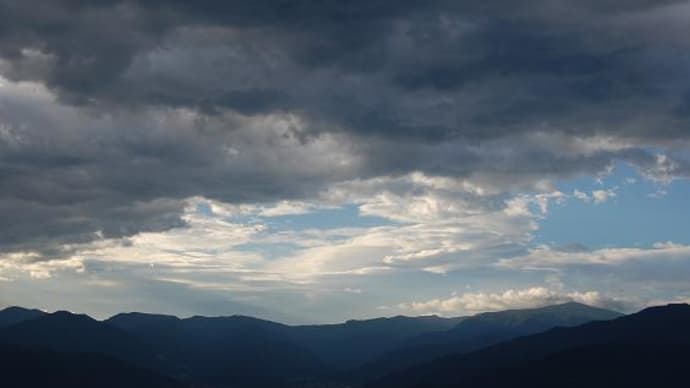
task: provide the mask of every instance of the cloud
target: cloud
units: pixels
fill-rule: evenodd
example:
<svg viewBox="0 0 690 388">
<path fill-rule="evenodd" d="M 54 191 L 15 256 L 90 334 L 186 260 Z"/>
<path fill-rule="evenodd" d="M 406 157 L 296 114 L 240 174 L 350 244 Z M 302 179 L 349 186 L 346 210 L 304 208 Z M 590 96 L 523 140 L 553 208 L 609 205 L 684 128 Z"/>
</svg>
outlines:
<svg viewBox="0 0 690 388">
<path fill-rule="evenodd" d="M 212 112 L 227 109 L 247 114 L 267 114 L 279 111 L 302 111 L 311 118 L 362 134 L 374 132 L 388 136 L 435 139 L 458 135 L 483 140 L 544 124 L 559 132 L 577 123 L 580 132 L 594 133 L 613 120 L 626 122 L 610 132 L 647 136 L 653 133 L 641 124 L 655 120 L 671 124 L 669 113 L 681 118 L 685 103 L 683 85 L 664 87 L 687 65 L 674 54 L 688 45 L 674 34 L 674 27 L 684 25 L 679 15 L 687 11 L 685 2 L 637 3 L 633 6 L 617 2 L 612 8 L 565 2 L 533 6 L 540 11 L 527 13 L 509 2 L 495 1 L 487 6 L 460 5 L 449 1 L 377 3 L 358 1 L 342 5 L 297 2 L 282 6 L 268 4 L 251 8 L 239 2 L 202 1 L 192 4 L 170 0 L 153 2 L 117 1 L 94 3 L 68 1 L 15 3 L 8 0 L 2 3 L 4 34 L 2 53 L 7 75 L 14 80 L 40 81 L 56 91 L 61 100 L 74 104 L 190 107 Z M 683 134 L 674 128 L 665 130 L 665 137 Z M 595 41 L 586 38 L 594 33 L 600 38 Z M 612 33 L 610 25 L 626 34 Z M 645 116 L 634 107 L 645 106 Z M 658 72 L 659 65 L 671 71 Z"/>
<path fill-rule="evenodd" d="M 619 265 L 630 262 L 653 261 L 667 260 L 672 261 L 681 261 L 690 257 L 690 246 L 668 242 L 660 242 L 649 248 L 606 248 L 594 250 L 567 250 L 556 249 L 546 246 L 542 246 L 529 250 L 528 255 L 500 260 L 497 266 L 515 268 L 555 268 L 582 265 Z"/>
<path fill-rule="evenodd" d="M 97 233 L 89 240 L 63 245 L 50 261 L 41 252 L 21 251 L 30 253 L 33 262 L 78 263 L 86 267 L 93 262 L 128 265 L 133 267 L 156 266 L 156 279 L 214 288 L 253 287 L 256 283 L 269 287 L 291 287 L 297 284 L 313 283 L 332 276 L 358 276 L 389 271 L 421 270 L 433 273 L 444 273 L 462 268 L 482 266 L 498 257 L 522 254 L 537 227 L 536 219 L 542 216 L 549 200 L 562 197 L 557 193 L 520 195 L 516 201 L 468 180 L 437 177 L 414 173 L 406 176 L 346 182 L 333 186 L 319 195 L 320 200 L 309 204 L 281 201 L 260 204 L 250 203 L 234 205 L 202 197 L 193 197 L 185 201 L 180 226 L 162 230 L 141 231 L 131 236 Z M 354 206 L 360 217 L 374 217 L 374 225 L 344 224 L 324 229 L 286 225 L 275 218 L 312 212 L 318 216 L 322 212 L 345 212 L 348 206 Z M 219 280 L 224 275 L 227 283 Z"/>
<path fill-rule="evenodd" d="M 641 139 L 664 142 L 686 137 L 682 124 L 687 82 L 681 75 L 688 64 L 674 54 L 688 45 L 673 32 L 685 23 L 677 16 L 687 11 L 687 4 L 675 1 L 631 6 L 618 2 L 611 8 L 564 2 L 535 5 L 539 12 L 528 12 L 502 0 L 480 7 L 447 1 L 379 3 L 356 1 L 345 5 L 300 3 L 249 7 L 239 2 L 202 1 L 189 4 L 174 0 L 150 2 L 122 1 L 91 3 L 60 0 L 46 4 L 36 1 L 1 3 L 5 25 L 2 49 L 4 75 L 14 81 L 31 81 L 47 85 L 62 102 L 109 111 L 115 106 L 138 110 L 144 107 L 186 108 L 216 115 L 227 110 L 246 115 L 268 115 L 280 112 L 298 112 L 311 124 L 304 135 L 336 131 L 424 142 L 460 138 L 474 144 L 538 130 L 561 134 L 577 133 L 585 137 L 603 134 L 617 142 Z"/>
<path fill-rule="evenodd" d="M 591 202 L 592 199 L 591 198 L 588 194 L 583 192 L 576 189 L 575 191 L 574 189 L 573 195 L 575 198 L 584 202 Z"/>
<path fill-rule="evenodd" d="M 509 289 L 503 292 L 493 293 L 478 292 L 455 295 L 445 299 L 433 299 L 421 302 L 402 303 L 396 306 L 398 309 L 416 314 L 458 315 L 512 309 L 535 308 L 574 301 L 594 306 L 609 308 L 625 306 L 625 302 L 617 299 L 604 296 L 597 291 L 575 292 L 564 293 L 543 287 L 532 287 L 523 289 Z"/>
<path fill-rule="evenodd" d="M 643 164 L 639 167 L 643 176 L 652 181 L 662 184 L 668 185 L 678 176 L 681 169 L 687 170 L 687 166 L 681 167 L 678 161 L 674 160 L 667 155 L 663 154 L 657 154 L 651 162 Z"/>
<path fill-rule="evenodd" d="M 607 190 L 596 190 L 592 192 L 592 198 L 595 204 L 600 204 L 606 202 L 610 199 L 616 197 L 616 193 L 613 189 L 609 189 Z"/>
<path fill-rule="evenodd" d="M 690 176 L 689 95 L 688 59 L 677 55 L 690 49 L 684 31 L 690 6 L 684 1 L 539 2 L 529 5 L 499 0 L 480 5 L 453 1 L 269 2 L 249 5 L 246 1 L 115 0 L 92 2 L 77 0 L 0 0 L 0 272 L 14 280 L 31 273 L 47 282 L 83 268 L 85 277 L 111 264 L 128 268 L 130 278 L 154 262 L 156 270 L 140 275 L 191 287 L 232 288 L 306 287 L 328 278 L 410 272 L 446 275 L 459 269 L 489 266 L 501 259 L 546 266 L 545 252 L 527 249 L 548 209 L 568 197 L 557 189 L 560 181 L 605 174 L 619 163 L 631 164 L 640 175 L 664 187 Z M 354 211 L 353 222 L 324 230 L 308 226 L 284 227 L 290 217 L 322 216 L 325 208 L 337 212 Z M 616 188 L 572 195 L 581 200 L 602 203 L 616 197 Z M 597 260 L 572 253 L 563 261 Z"/>
<path fill-rule="evenodd" d="M 85 269 L 82 261 L 77 258 L 73 258 L 57 260 L 36 260 L 40 258 L 40 254 L 33 252 L 18 252 L 0 256 L 0 278 L 9 282 L 14 280 L 15 276 L 22 274 L 28 274 L 31 279 L 41 280 L 51 278 L 55 272 L 62 271 L 71 271 L 79 273 L 83 273 Z"/>
<path fill-rule="evenodd" d="M 576 189 L 573 192 L 573 197 L 576 199 L 586 203 L 602 204 L 617 196 L 616 188 L 606 189 L 594 190 L 589 194 Z"/>
<path fill-rule="evenodd" d="M 349 110 L 346 120 L 314 114 L 305 108 L 320 105 L 310 99 L 301 106 L 252 110 L 221 107 L 210 113 L 193 103 L 165 104 L 166 99 L 133 107 L 120 102 L 136 99 L 90 91 L 86 94 L 98 101 L 77 103 L 65 95 L 83 93 L 66 85 L 51 83 L 49 79 L 16 75 L 0 69 L 6 78 L 0 88 L 0 164 L 5 182 L 0 208 L 10 221 L 0 222 L 0 251 L 38 251 L 48 259 L 59 256 L 60 246 L 93 240 L 98 233 L 115 238 L 184 226 L 183 209 L 188 198 L 203 197 L 230 204 L 285 202 L 282 209 L 273 209 L 275 215 L 308 211 L 324 192 L 362 181 L 375 191 L 377 182 L 417 175 L 458 181 L 479 187 L 486 193 L 441 190 L 425 197 L 407 195 L 409 214 L 388 207 L 401 203 L 401 199 L 380 190 L 378 201 L 368 201 L 361 214 L 397 213 L 400 217 L 434 217 L 433 213 L 466 211 L 473 206 L 489 206 L 474 198 L 491 195 L 496 204 L 521 192 L 536 196 L 555 191 L 553 181 L 584 175 L 595 175 L 608 169 L 615 160 L 625 160 L 647 169 L 657 165 L 657 157 L 646 148 L 671 144 L 663 139 L 612 133 L 568 132 L 553 124 L 506 132 L 476 124 L 450 123 L 443 133 L 453 132 L 448 128 L 477 128 L 469 133 L 438 136 L 427 125 L 413 122 L 427 113 L 426 107 L 412 116 L 394 118 L 415 130 L 413 134 L 383 122 L 392 131 L 380 134 L 365 123 L 350 119 L 358 114 Z M 393 102 L 408 98 L 421 103 L 450 98 L 443 89 L 422 92 L 396 88 L 382 99 Z M 320 88 L 308 88 L 320 102 L 333 90 L 332 72 L 357 70 L 334 65 L 323 71 L 308 71 L 326 78 L 317 80 Z M 149 69 L 174 68 L 195 55 L 180 54 L 159 64 L 151 63 Z M 173 37 L 169 49 L 175 52 L 178 43 L 190 49 L 199 46 L 183 31 Z M 235 38 L 231 30 L 202 35 L 217 44 Z M 214 88 L 221 73 L 183 70 L 184 75 L 198 77 L 212 75 Z M 675 167 L 665 173 L 670 176 L 686 174 L 679 157 L 673 157 Z M 390 107 L 397 116 L 422 108 Z M 255 51 L 242 50 L 227 57 L 241 59 Z M 407 183 L 425 189 L 429 184 L 406 177 Z M 149 73 L 130 90 L 158 77 Z M 169 55 L 165 50 L 151 48 L 153 57 Z M 352 110 L 347 98 L 337 106 Z M 676 145 L 684 141 L 680 135 L 674 139 Z M 391 86 L 384 83 L 381 87 L 389 93 Z M 286 84 L 281 87 L 292 91 L 294 86 Z M 341 93 L 361 92 L 344 88 Z M 105 107 L 99 104 L 100 98 L 108 101 Z M 255 66 L 248 66 L 244 70 L 251 73 Z M 249 104 L 253 98 L 239 98 Z M 24 55 L 37 56 L 33 50 Z M 538 206 L 546 205 L 544 196 Z"/>
<path fill-rule="evenodd" d="M 107 237 L 131 236 L 139 232 L 160 231 L 185 225 L 182 217 L 187 199 L 200 195 L 232 203 L 252 201 L 256 203 L 285 200 L 283 208 L 272 212 L 297 212 L 296 202 L 288 200 L 322 187 L 330 181 L 351 177 L 358 163 L 334 136 L 325 135 L 304 145 L 289 133 L 300 124 L 290 114 L 251 119 L 236 117 L 236 130 L 229 132 L 222 131 L 229 117 L 204 121 L 197 113 L 179 110 L 173 112 L 149 111 L 134 115 L 114 112 L 110 116 L 90 115 L 76 108 L 53 104 L 50 93 L 39 86 L 32 92 L 33 85 L 10 84 L 9 89 L 0 87 L 0 111 L 4 112 L 0 162 L 3 173 L 3 188 L 0 207 L 5 215 L 0 223 L 0 250 L 36 250 L 52 258 L 51 251 L 64 244 L 71 244 L 93 240 L 98 231 Z M 206 134 L 193 130 L 200 126 L 206 128 Z M 239 151 L 229 152 L 230 146 Z"/>
</svg>

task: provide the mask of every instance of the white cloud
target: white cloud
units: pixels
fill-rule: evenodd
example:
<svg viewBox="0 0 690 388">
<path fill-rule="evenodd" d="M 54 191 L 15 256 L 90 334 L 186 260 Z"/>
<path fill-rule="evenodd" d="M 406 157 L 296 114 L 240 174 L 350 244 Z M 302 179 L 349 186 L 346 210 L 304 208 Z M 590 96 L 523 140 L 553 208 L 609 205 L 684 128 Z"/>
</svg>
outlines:
<svg viewBox="0 0 690 388">
<path fill-rule="evenodd" d="M 589 251 L 585 250 L 558 250 L 544 245 L 530 250 L 527 255 L 499 260 L 498 267 L 519 268 L 527 269 L 534 268 L 554 268 L 578 265 L 616 265 L 636 261 L 684 260 L 690 259 L 690 246 L 677 244 L 669 242 L 655 243 L 652 248 L 607 248 Z"/>
<path fill-rule="evenodd" d="M 609 189 L 602 189 L 593 191 L 589 194 L 585 192 L 575 189 L 573 192 L 573 197 L 576 199 L 586 203 L 602 204 L 617 196 L 616 188 L 611 188 Z"/>
<path fill-rule="evenodd" d="M 451 315 L 470 314 L 482 312 L 515 309 L 534 308 L 574 301 L 594 306 L 607 307 L 616 304 L 621 305 L 622 301 L 604 296 L 597 291 L 576 292 L 562 292 L 543 287 L 533 287 L 524 289 L 509 289 L 503 292 L 491 293 L 482 292 L 457 294 L 445 299 L 441 298 L 418 302 L 401 303 L 395 307 L 400 310 L 416 314 L 428 314 Z"/>
<path fill-rule="evenodd" d="M 69 261 L 57 261 L 53 263 L 83 263 L 97 262 L 131 266 L 155 266 L 153 277 L 200 287 L 234 288 L 263 286 L 277 287 L 318 282 L 332 276 L 361 276 L 399 269 L 423 270 L 435 273 L 444 273 L 460 268 L 483 266 L 503 255 L 511 256 L 516 251 L 523 250 L 537 228 L 536 218 L 546 212 L 550 201 L 560 201 L 563 195 L 557 191 L 509 198 L 490 194 L 480 185 L 464 179 L 439 178 L 414 173 L 406 176 L 347 182 L 323 193 L 320 202 L 308 203 L 289 201 L 261 204 L 228 204 L 201 197 L 189 198 L 183 214 L 184 226 L 160 232 L 144 232 L 122 239 L 98 239 L 90 243 L 70 245 Z M 276 216 L 301 214 L 326 208 L 338 209 L 346 205 L 358 206 L 361 215 L 375 215 L 388 221 L 376 226 L 346 226 L 329 229 L 293 228 L 288 223 L 274 229 L 271 219 Z M 49 275 L 35 270 L 36 277 Z M 223 275 L 226 280 L 225 285 L 220 279 Z"/>
<path fill-rule="evenodd" d="M 287 201 L 283 200 L 272 206 L 262 208 L 258 215 L 266 217 L 275 217 L 291 215 L 297 215 L 309 213 L 314 207 L 304 202 L 294 201 Z"/>
<path fill-rule="evenodd" d="M 84 267 L 83 263 L 79 258 L 71 257 L 67 259 L 51 260 L 36 260 L 42 256 L 36 252 L 26 251 L 28 252 L 17 252 L 0 255 L 0 277 L 6 281 L 11 280 L 26 273 L 30 278 L 38 280 L 51 278 L 57 272 L 63 271 L 84 272 Z"/>
<path fill-rule="evenodd" d="M 595 204 L 599 204 L 607 202 L 610 199 L 616 197 L 616 193 L 613 189 L 609 189 L 607 190 L 596 190 L 592 192 L 592 198 Z"/>
<path fill-rule="evenodd" d="M 587 193 L 580 191 L 576 189 L 575 191 L 574 189 L 573 195 L 575 198 L 584 202 L 591 202 L 591 198 Z"/>
<path fill-rule="evenodd" d="M 414 268 L 442 274 L 457 268 L 486 264 L 488 250 L 494 254 L 519 249 L 531 239 L 531 233 L 537 228 L 536 217 L 547 210 L 547 203 L 552 200 L 559 201 L 563 194 L 557 192 L 522 196 L 506 200 L 489 194 L 478 185 L 466 180 L 455 180 L 431 177 L 416 173 L 409 176 L 385 179 L 379 178 L 369 181 L 357 181 L 335 186 L 322 197 L 332 204 L 338 201 L 348 201 L 356 203 L 362 215 L 374 215 L 400 224 L 396 225 L 348 229 L 348 237 L 314 245 L 276 261 L 270 268 L 279 272 L 292 272 L 293 276 L 310 277 L 320 274 L 350 273 L 363 268 Z M 532 203 L 540 210 L 535 214 L 530 207 Z M 294 241 L 301 240 L 296 235 Z M 329 233 L 340 233 L 336 230 Z"/>
<path fill-rule="evenodd" d="M 667 185 L 677 178 L 677 173 L 679 169 L 679 165 L 667 155 L 663 154 L 656 154 L 655 163 L 639 167 L 641 174 L 649 180 L 662 184 Z"/>
</svg>

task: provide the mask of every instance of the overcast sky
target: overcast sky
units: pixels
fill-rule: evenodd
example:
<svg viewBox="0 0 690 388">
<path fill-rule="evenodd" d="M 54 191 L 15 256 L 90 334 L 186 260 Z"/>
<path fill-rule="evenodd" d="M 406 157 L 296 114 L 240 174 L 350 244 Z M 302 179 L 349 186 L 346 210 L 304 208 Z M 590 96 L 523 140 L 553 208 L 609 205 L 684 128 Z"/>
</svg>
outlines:
<svg viewBox="0 0 690 388">
<path fill-rule="evenodd" d="M 242 1 L 238 0 L 0 0 L 0 304 L 86 312 L 98 317 L 133 310 L 189 315 L 247 314 L 292 323 L 338 321 L 375 316 L 437 314 L 452 316 L 500 309 L 538 306 L 573 300 L 629 312 L 651 304 L 690 300 L 690 3 L 686 1 L 616 0 L 457 1 L 309 0 Z"/>
</svg>

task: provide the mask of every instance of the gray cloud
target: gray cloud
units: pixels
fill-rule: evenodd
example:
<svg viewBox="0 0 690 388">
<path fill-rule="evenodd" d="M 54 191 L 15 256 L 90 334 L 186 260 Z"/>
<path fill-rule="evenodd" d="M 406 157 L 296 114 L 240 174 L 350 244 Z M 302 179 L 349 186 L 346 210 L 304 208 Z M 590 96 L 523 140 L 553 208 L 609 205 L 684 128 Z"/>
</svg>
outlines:
<svg viewBox="0 0 690 388">
<path fill-rule="evenodd" d="M 243 2 L 117 1 L 90 2 L 68 1 L 29 3 L 3 2 L 2 54 L 11 67 L 7 74 L 14 79 L 32 79 L 47 83 L 66 101 L 80 104 L 153 105 L 190 107 L 212 113 L 223 108 L 251 114 L 293 110 L 324 121 L 315 131 L 343 128 L 359 133 L 432 139 L 455 137 L 489 139 L 545 126 L 550 130 L 582 133 L 611 132 L 622 135 L 672 139 L 683 134 L 688 87 L 687 61 L 676 54 L 688 46 L 684 39 L 669 39 L 682 20 L 671 20 L 663 27 L 658 24 L 670 12 L 688 12 L 683 2 L 608 2 L 604 5 L 585 2 L 539 2 L 526 7 L 496 0 L 484 6 L 460 5 L 455 2 L 357 2 L 353 3 L 290 1 L 249 5 Z"/>
<path fill-rule="evenodd" d="M 647 176 L 663 181 L 669 176 L 689 174 L 682 155 L 687 151 L 688 59 L 677 54 L 689 49 L 683 30 L 690 8 L 680 1 L 540 1 L 527 7 L 514 2 L 494 1 L 482 5 L 447 1 L 264 2 L 228 1 L 88 1 L 66 0 L 50 1 L 0 1 L 0 74 L 10 82 L 0 94 L 0 251 L 38 250 L 50 257 L 60 254 L 63 244 L 90 241 L 98 236 L 117 237 L 181 226 L 185 198 L 198 195 L 227 202 L 257 202 L 312 197 L 336 182 L 421 171 L 433 175 L 467 177 L 504 191 L 532 190 L 544 181 L 600 173 L 618 159 L 634 163 Z M 657 151 L 670 152 L 666 164 L 658 162 Z"/>
</svg>

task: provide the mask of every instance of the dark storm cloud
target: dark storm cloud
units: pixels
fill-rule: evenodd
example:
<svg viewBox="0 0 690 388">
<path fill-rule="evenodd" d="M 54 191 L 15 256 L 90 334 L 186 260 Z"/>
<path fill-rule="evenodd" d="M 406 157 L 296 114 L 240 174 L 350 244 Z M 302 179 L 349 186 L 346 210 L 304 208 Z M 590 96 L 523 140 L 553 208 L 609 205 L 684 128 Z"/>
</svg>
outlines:
<svg viewBox="0 0 690 388">
<path fill-rule="evenodd" d="M 528 4 L 511 1 L 468 2 L 448 1 L 238 1 L 0 0 L 0 73 L 9 80 L 41 83 L 58 97 L 58 107 L 47 99 L 6 93 L 0 102 L 0 210 L 0 244 L 4 250 L 38 249 L 49 253 L 62 243 L 89 241 L 99 232 L 106 237 L 128 236 L 143 230 L 162 230 L 180 225 L 184 198 L 199 195 L 234 203 L 308 197 L 332 182 L 417 171 L 450 176 L 489 174 L 519 183 L 598 173 L 616 159 L 631 161 L 650 174 L 666 172 L 650 149 L 664 149 L 688 140 L 688 98 L 690 87 L 687 29 L 690 7 L 679 1 L 539 1 Z M 632 143 L 635 149 L 570 150 L 577 139 L 595 135 Z M 282 115 L 285 123 L 266 123 L 269 114 Z M 675 163 L 675 173 L 685 174 L 687 163 Z M 300 123 L 290 123 L 290 114 L 301 118 Z M 259 126 L 282 128 L 263 132 Z"/>
<path fill-rule="evenodd" d="M 187 106 L 211 112 L 225 108 L 251 114 L 280 110 L 296 110 L 357 132 L 440 139 L 456 136 L 487 138 L 524 130 L 548 121 L 553 127 L 592 132 L 611 122 L 607 129 L 647 136 L 648 132 L 620 119 L 625 115 L 639 115 L 639 108 L 656 101 L 644 115 L 683 112 L 689 83 L 676 77 L 687 69 L 688 61 L 677 53 L 688 45 L 680 38 L 675 43 L 657 31 L 656 37 L 644 29 L 665 29 L 653 15 L 674 2 L 620 1 L 594 2 L 535 2 L 528 7 L 511 2 L 495 1 L 485 5 L 440 1 L 421 2 L 353 1 L 268 1 L 262 2 L 224 1 L 110 1 L 86 2 L 65 0 L 52 2 L 2 2 L 2 53 L 14 65 L 9 74 L 18 79 L 38 79 L 53 87 L 64 100 L 81 104 L 154 105 Z M 674 136 L 679 130 L 661 125 L 654 131 Z M 196 55 L 194 61 L 184 60 L 176 67 L 175 56 Z M 159 64 L 154 58 L 163 56 L 173 63 Z M 203 53 L 194 50 L 197 43 L 208 46 Z M 27 48 L 48 55 L 37 59 Z M 417 109 L 407 106 L 420 99 Z M 195 74 L 181 78 L 183 72 Z M 232 77 L 237 72 L 247 77 Z"/>
</svg>

